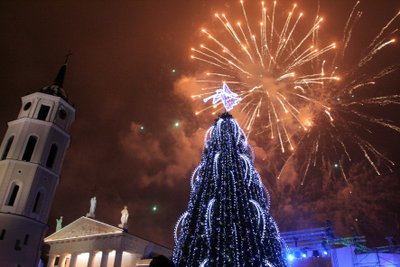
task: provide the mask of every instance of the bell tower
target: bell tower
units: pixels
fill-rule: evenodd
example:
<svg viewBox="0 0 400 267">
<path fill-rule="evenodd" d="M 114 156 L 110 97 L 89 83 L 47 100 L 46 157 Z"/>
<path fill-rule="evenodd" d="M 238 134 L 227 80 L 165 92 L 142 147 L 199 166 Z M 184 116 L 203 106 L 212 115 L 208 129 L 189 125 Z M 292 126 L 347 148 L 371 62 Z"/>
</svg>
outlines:
<svg viewBox="0 0 400 267">
<path fill-rule="evenodd" d="M 75 110 L 69 101 L 63 88 L 63 84 L 67 66 L 67 60 L 59 71 L 53 84 L 45 87 L 36 92 L 21 97 L 22 105 L 18 116 L 15 120 L 8 122 L 8 128 L 0 147 L 0 266 L 30 267 L 37 266 L 40 254 L 40 248 L 46 231 L 48 227 L 47 220 L 57 186 L 59 182 L 61 169 L 65 153 L 70 144 L 70 138 L 69 129 L 75 118 Z"/>
</svg>

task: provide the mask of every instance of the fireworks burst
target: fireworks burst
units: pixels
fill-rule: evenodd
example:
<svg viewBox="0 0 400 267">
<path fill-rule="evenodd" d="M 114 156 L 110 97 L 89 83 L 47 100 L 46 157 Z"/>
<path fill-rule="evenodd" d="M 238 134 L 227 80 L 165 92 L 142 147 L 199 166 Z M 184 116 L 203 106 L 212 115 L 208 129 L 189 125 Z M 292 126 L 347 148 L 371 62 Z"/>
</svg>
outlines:
<svg viewBox="0 0 400 267">
<path fill-rule="evenodd" d="M 251 21 L 243 1 L 240 2 L 242 20 L 233 24 L 226 14 L 214 14 L 224 32 L 215 34 L 205 28 L 200 31 L 208 38 L 208 42 L 192 49 L 192 58 L 208 65 L 211 69 L 204 78 L 197 79 L 203 86 L 202 91 L 191 98 L 205 98 L 211 96 L 225 82 L 242 100 L 238 107 L 240 113 L 245 115 L 242 123 L 248 132 L 275 140 L 286 160 L 281 169 L 281 173 L 285 170 L 285 166 L 296 157 L 302 156 L 304 164 L 300 167 L 302 175 L 301 181 L 302 185 L 310 169 L 318 166 L 325 169 L 337 169 L 340 175 L 347 181 L 345 163 L 352 161 L 352 153 L 354 145 L 376 172 L 380 174 L 377 163 L 381 162 L 390 169 L 395 164 L 376 148 L 364 135 L 372 133 L 370 128 L 371 123 L 400 132 L 400 127 L 387 120 L 369 115 L 365 109 L 375 106 L 380 107 L 400 104 L 400 95 L 381 95 L 365 93 L 373 89 L 378 80 L 397 70 L 397 65 L 386 66 L 371 74 L 366 70 L 379 52 L 395 42 L 393 36 L 398 30 L 393 26 L 399 17 L 400 11 L 390 19 L 368 45 L 363 55 L 350 67 L 345 64 L 346 52 L 351 45 L 355 26 L 360 19 L 359 2 L 356 3 L 346 23 L 342 40 L 339 44 L 321 42 L 319 32 L 323 21 L 323 17 L 317 16 L 309 23 L 304 22 L 304 17 L 295 3 L 282 21 L 279 17 L 276 0 L 269 8 L 261 1 L 260 20 L 256 27 Z M 213 108 L 212 115 L 223 110 L 222 105 L 213 105 L 196 112 L 196 115 Z"/>
</svg>

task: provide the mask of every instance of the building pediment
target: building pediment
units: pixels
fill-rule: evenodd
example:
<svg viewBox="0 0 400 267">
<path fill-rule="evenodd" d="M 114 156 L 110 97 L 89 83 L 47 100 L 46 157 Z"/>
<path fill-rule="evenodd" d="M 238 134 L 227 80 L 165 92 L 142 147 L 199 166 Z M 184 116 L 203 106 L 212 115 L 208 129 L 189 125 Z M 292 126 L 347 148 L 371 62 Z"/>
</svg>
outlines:
<svg viewBox="0 0 400 267">
<path fill-rule="evenodd" d="M 77 238 L 106 235 L 119 234 L 123 233 L 123 229 L 114 226 L 86 217 L 80 217 L 80 218 L 71 223 L 60 230 L 56 232 L 45 238 L 44 242 L 51 242 Z"/>
</svg>

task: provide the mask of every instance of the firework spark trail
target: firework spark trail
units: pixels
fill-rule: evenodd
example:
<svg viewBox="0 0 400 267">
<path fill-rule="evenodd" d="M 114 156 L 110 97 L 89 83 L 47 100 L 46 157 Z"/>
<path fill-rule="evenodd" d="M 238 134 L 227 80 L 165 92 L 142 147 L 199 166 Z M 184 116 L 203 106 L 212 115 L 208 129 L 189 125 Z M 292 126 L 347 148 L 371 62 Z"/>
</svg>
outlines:
<svg viewBox="0 0 400 267">
<path fill-rule="evenodd" d="M 382 106 L 391 105 L 391 104 L 400 105 L 400 95 L 393 95 L 391 96 L 384 96 L 371 98 L 363 100 L 359 102 L 351 102 L 347 105 L 357 105 L 370 104 L 374 104 Z"/>
<path fill-rule="evenodd" d="M 361 18 L 361 13 L 359 12 L 356 13 L 354 20 L 353 18 L 355 13 L 357 8 L 360 3 L 360 1 L 357 1 L 352 10 L 348 18 L 348 19 L 344 28 L 343 37 L 342 41 L 343 47 L 341 55 L 344 56 L 344 54 L 347 48 L 352 36 L 353 27 L 358 20 L 359 19 Z"/>
<path fill-rule="evenodd" d="M 192 58 L 212 67 L 212 72 L 207 74 L 210 79 L 199 79 L 198 82 L 205 85 L 201 93 L 193 96 L 199 98 L 209 94 L 224 82 L 241 97 L 240 112 L 245 115 L 244 125 L 249 134 L 267 132 L 270 139 L 277 144 L 285 159 L 277 176 L 279 178 L 289 162 L 303 155 L 305 160 L 302 164 L 301 185 L 312 168 L 320 168 L 332 166 L 333 162 L 339 162 L 338 171 L 345 181 L 348 181 L 345 164 L 353 160 L 354 146 L 376 173 L 380 174 L 377 162 L 383 160 L 388 167 L 394 163 L 362 136 L 360 132 L 373 133 L 366 124 L 374 124 L 400 133 L 400 127 L 387 120 L 372 116 L 361 109 L 367 107 L 386 107 L 400 104 L 400 95 L 380 95 L 378 91 L 373 97 L 363 92 L 374 88 L 379 80 L 399 70 L 397 65 L 386 66 L 371 74 L 365 71 L 366 67 L 370 68 L 371 62 L 383 50 L 395 43 L 393 36 L 399 29 L 393 29 L 400 13 L 396 12 L 373 38 L 362 55 L 350 65 L 345 57 L 346 50 L 352 46 L 354 33 L 358 32 L 357 26 L 362 17 L 359 1 L 355 3 L 345 24 L 341 42 L 323 45 L 318 34 L 324 19 L 318 15 L 307 25 L 302 14 L 294 3 L 283 20 L 278 19 L 278 9 L 276 0 L 269 10 L 265 3 L 261 2 L 260 22 L 252 24 L 244 3 L 240 0 L 240 7 L 244 23 L 232 23 L 226 14 L 214 14 L 227 34 L 215 36 L 207 29 L 201 30 L 208 38 L 209 44 L 192 49 Z M 222 110 L 222 105 L 214 105 L 212 115 Z M 206 108 L 196 112 L 196 115 L 210 109 Z"/>
<path fill-rule="evenodd" d="M 393 39 L 385 42 L 384 41 L 380 42 L 374 46 L 370 52 L 362 59 L 360 61 L 358 64 L 358 67 L 361 67 L 368 63 L 373 57 L 374 59 L 375 54 L 382 49 L 390 44 L 395 42 L 395 40 Z"/>
<path fill-rule="evenodd" d="M 377 46 L 376 43 L 381 43 L 380 39 L 385 33 L 387 29 L 388 31 L 389 26 L 396 20 L 396 18 L 400 16 L 400 10 L 395 16 L 391 18 L 387 24 L 383 27 L 382 28 L 378 35 L 377 35 L 371 43 L 368 48 L 375 47 Z"/>
</svg>

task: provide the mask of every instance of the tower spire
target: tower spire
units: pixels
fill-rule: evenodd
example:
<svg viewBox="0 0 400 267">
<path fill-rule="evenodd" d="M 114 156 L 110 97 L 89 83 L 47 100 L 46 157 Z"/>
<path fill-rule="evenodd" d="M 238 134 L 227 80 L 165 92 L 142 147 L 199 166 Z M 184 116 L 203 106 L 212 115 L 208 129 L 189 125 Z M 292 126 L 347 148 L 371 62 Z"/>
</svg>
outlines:
<svg viewBox="0 0 400 267">
<path fill-rule="evenodd" d="M 61 97 L 62 98 L 68 102 L 68 98 L 66 93 L 63 88 L 63 85 L 69 57 L 72 55 L 70 51 L 65 57 L 65 59 L 64 63 L 59 70 L 59 71 L 52 85 L 46 86 L 41 89 L 40 92 L 52 95 Z"/>
<path fill-rule="evenodd" d="M 69 57 L 73 54 L 71 52 L 67 52 L 69 53 L 65 56 L 65 61 L 63 65 L 61 67 L 55 79 L 53 84 L 59 86 L 59 87 L 63 87 L 63 84 L 65 76 L 67 66 Z"/>
</svg>

